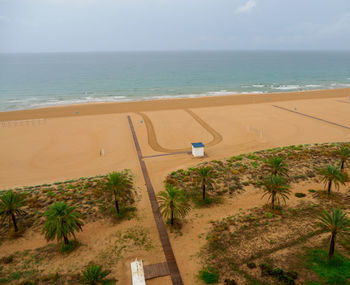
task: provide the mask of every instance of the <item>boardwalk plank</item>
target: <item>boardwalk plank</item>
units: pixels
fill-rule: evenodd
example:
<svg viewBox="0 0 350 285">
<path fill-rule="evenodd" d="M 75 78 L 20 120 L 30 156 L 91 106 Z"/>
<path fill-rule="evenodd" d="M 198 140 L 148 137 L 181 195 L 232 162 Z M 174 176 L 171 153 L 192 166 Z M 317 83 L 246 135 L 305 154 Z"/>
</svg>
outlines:
<svg viewBox="0 0 350 285">
<path fill-rule="evenodd" d="M 143 161 L 141 149 L 135 132 L 131 118 L 128 116 L 128 120 L 137 153 L 139 161 L 145 181 L 148 194 L 151 204 L 153 215 L 155 220 L 159 235 L 168 266 L 168 267 L 173 285 L 183 285 L 183 283 L 176 261 L 170 242 L 163 220 L 160 215 L 158 208 L 159 208 L 155 193 L 151 182 L 149 176 L 147 168 L 145 162 Z"/>
</svg>

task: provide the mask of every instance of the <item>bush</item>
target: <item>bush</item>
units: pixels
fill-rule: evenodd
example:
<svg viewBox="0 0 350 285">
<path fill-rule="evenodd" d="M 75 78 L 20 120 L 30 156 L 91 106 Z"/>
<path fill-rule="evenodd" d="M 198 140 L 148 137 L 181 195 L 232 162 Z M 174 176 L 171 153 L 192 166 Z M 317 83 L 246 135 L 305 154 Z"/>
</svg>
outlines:
<svg viewBox="0 0 350 285">
<path fill-rule="evenodd" d="M 281 269 L 277 267 L 278 268 L 274 268 L 270 265 L 265 263 L 263 263 L 259 265 L 259 266 L 261 270 L 261 275 L 262 277 L 267 276 L 272 276 L 283 282 L 285 284 L 292 285 L 295 283 L 294 280 L 297 279 L 298 274 L 296 272 L 292 271 L 285 272 Z"/>
<path fill-rule="evenodd" d="M 257 267 L 255 263 L 253 262 L 248 262 L 247 265 L 248 268 L 253 269 Z"/>
<path fill-rule="evenodd" d="M 7 264 L 12 263 L 13 261 L 13 255 L 8 255 L 10 256 L 6 256 L 0 259 L 0 263 Z"/>
<path fill-rule="evenodd" d="M 302 198 L 306 196 L 306 194 L 302 193 L 295 193 L 295 196 L 299 198 Z"/>
<path fill-rule="evenodd" d="M 10 275 L 10 279 L 13 280 L 17 280 L 21 278 L 21 272 L 17 271 L 15 272 L 14 272 Z"/>
<path fill-rule="evenodd" d="M 104 282 L 106 282 L 105 277 L 109 275 L 110 273 L 110 271 L 106 270 L 102 270 L 102 266 L 93 264 L 92 264 L 86 269 L 87 270 L 82 272 L 83 276 L 83 280 L 82 280 L 85 284 L 89 284 L 93 285 L 98 284 Z"/>
<path fill-rule="evenodd" d="M 218 283 L 219 277 L 218 273 L 216 272 L 214 272 L 210 269 L 205 269 L 199 272 L 199 274 L 200 279 L 201 279 L 207 284 L 214 284 Z"/>
<path fill-rule="evenodd" d="M 60 248 L 60 252 L 63 253 L 69 253 L 76 249 L 80 244 L 78 243 L 80 242 L 74 241 L 69 241 L 68 245 L 67 245 L 62 242 Z"/>
<path fill-rule="evenodd" d="M 272 275 L 273 270 L 272 267 L 273 266 L 269 266 L 271 265 L 265 263 L 261 263 L 259 266 L 261 270 L 261 274 L 262 278 L 264 276 Z"/>
</svg>

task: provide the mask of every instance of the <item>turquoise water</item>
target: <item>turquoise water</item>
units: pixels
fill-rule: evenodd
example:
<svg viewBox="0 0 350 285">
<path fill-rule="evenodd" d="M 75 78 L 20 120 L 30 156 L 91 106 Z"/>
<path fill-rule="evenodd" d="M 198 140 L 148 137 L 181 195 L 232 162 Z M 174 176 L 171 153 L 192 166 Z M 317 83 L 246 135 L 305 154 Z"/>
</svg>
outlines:
<svg viewBox="0 0 350 285">
<path fill-rule="evenodd" d="M 259 93 L 337 88 L 350 87 L 350 52 L 262 52 L 253 51 L 241 52 L 237 51 L 227 52 L 211 51 L 213 52 L 134 52 L 96 53 L 62 53 L 40 54 L 0 54 L 0 110 L 3 111 L 88 102 L 100 102 L 156 99 L 176 97 L 190 97 L 238 93 Z"/>
</svg>

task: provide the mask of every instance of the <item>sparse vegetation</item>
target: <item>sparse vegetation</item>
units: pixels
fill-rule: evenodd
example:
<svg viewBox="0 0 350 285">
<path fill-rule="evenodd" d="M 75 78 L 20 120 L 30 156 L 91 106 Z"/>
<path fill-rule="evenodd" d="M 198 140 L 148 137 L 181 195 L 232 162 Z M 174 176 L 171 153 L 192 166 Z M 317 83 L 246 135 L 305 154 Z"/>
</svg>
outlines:
<svg viewBox="0 0 350 285">
<path fill-rule="evenodd" d="M 206 207 L 213 201 L 223 201 L 228 196 L 238 195 L 245 191 L 250 191 L 255 187 L 270 197 L 270 207 L 264 206 L 244 210 L 240 209 L 239 213 L 216 221 L 211 217 L 211 228 L 206 237 L 206 232 L 197 233 L 199 238 L 206 238 L 207 242 L 200 254 L 204 266 L 197 277 L 209 284 L 239 284 L 244 281 L 248 284 L 294 284 L 295 280 L 300 284 L 325 284 L 346 284 L 348 278 L 349 256 L 349 244 L 345 237 L 348 219 L 344 218 L 343 226 L 339 226 L 340 217 L 349 211 L 350 193 L 339 192 L 331 194 L 328 199 L 325 192 L 318 190 L 317 186 L 322 179 L 329 185 L 329 176 L 318 170 L 337 165 L 336 169 L 344 175 L 344 179 L 332 177 L 331 188 L 345 183 L 347 160 L 343 162 L 344 168 L 341 172 L 340 153 L 333 155 L 342 148 L 348 148 L 349 144 L 336 144 L 302 145 L 276 148 L 233 157 L 228 160 L 205 162 L 196 167 L 174 171 L 166 178 L 166 189 L 157 195 L 162 215 L 173 225 L 181 221 L 192 207 L 204 205 Z M 30 284 L 78 284 L 84 279 L 82 271 L 86 264 L 91 264 L 84 271 L 87 275 L 92 263 L 97 268 L 99 263 L 108 270 L 133 250 L 151 250 L 153 246 L 147 229 L 130 227 L 113 233 L 108 237 L 109 246 L 98 253 L 93 262 L 88 261 L 71 272 L 42 272 L 43 265 L 60 254 L 65 257 L 72 256 L 84 250 L 86 245 L 70 239 L 87 223 L 110 216 L 116 221 L 128 217 L 136 196 L 132 176 L 125 170 L 116 175 L 128 181 L 111 183 L 111 175 L 86 178 L 36 186 L 23 187 L 11 191 L 23 197 L 24 205 L 18 208 L 26 211 L 27 215 L 15 215 L 20 228 L 31 229 L 37 231 L 44 226 L 46 235 L 50 232 L 50 240 L 63 240 L 63 245 L 52 244 L 33 250 L 19 251 L 0 259 L 0 282 Z M 46 213 L 58 203 L 64 203 L 79 214 L 75 226 L 60 225 L 67 238 L 57 230 L 50 229 L 45 221 Z M 14 227 L 12 221 L 0 228 L 0 241 L 6 238 L 4 234 Z M 295 185 L 303 181 L 303 187 L 314 187 L 307 192 L 308 188 L 299 190 Z M 334 215 L 331 209 L 343 208 L 342 215 Z M 290 197 L 292 201 L 282 208 L 278 206 Z M 105 270 L 101 269 L 90 271 L 94 277 Z M 324 226 L 318 228 L 320 214 L 324 220 Z M 334 235 L 334 249 L 331 257 L 332 237 Z M 201 216 L 202 209 L 196 209 L 195 215 Z M 205 175 L 200 175 L 201 169 L 209 169 Z M 50 228 L 57 227 L 57 222 L 51 222 Z M 331 243 L 329 243 L 327 231 L 331 233 Z M 305 256 L 305 247 L 312 247 Z M 308 181 L 316 185 L 305 186 Z M 322 248 L 329 248 L 328 255 Z M 75 249 L 74 254 L 68 254 Z M 329 216 L 325 216 L 326 210 Z"/>
</svg>

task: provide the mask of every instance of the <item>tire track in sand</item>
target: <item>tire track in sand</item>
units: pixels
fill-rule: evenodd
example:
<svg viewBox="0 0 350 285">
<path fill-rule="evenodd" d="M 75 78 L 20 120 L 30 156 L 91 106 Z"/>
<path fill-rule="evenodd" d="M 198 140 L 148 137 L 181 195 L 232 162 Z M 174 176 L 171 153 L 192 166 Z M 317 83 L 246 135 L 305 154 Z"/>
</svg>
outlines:
<svg viewBox="0 0 350 285">
<path fill-rule="evenodd" d="M 191 147 L 185 148 L 171 149 L 163 147 L 159 144 L 155 131 L 154 126 L 151 120 L 146 114 L 139 112 L 135 113 L 140 115 L 145 123 L 147 131 L 148 139 L 148 143 L 153 150 L 159 152 L 171 153 L 178 152 L 184 152 L 191 151 Z M 186 112 L 198 123 L 207 131 L 212 135 L 213 139 L 209 142 L 205 144 L 207 148 L 208 147 L 214 146 L 222 141 L 222 135 L 219 133 L 209 125 L 196 114 L 192 111 L 188 109 L 184 109 L 185 113 Z"/>
</svg>

